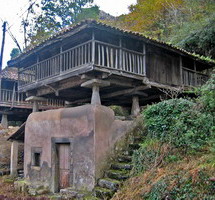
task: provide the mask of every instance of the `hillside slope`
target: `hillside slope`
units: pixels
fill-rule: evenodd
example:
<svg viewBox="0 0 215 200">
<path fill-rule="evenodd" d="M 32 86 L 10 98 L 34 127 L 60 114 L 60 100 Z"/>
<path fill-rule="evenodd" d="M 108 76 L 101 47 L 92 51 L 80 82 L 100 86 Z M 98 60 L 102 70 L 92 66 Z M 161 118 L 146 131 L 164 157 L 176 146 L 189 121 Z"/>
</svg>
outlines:
<svg viewBox="0 0 215 200">
<path fill-rule="evenodd" d="M 133 177 L 126 181 L 121 189 L 114 195 L 113 200 L 163 200 L 161 199 L 170 200 L 210 200 L 215 199 L 215 110 L 215 74 L 213 74 L 210 80 L 201 88 L 196 91 L 198 98 L 194 99 L 171 99 L 149 106 L 143 113 L 143 119 L 145 126 L 143 133 L 147 130 L 147 135 L 143 135 L 144 141 L 139 149 L 135 151 L 132 157 L 133 167 L 132 173 Z"/>
</svg>

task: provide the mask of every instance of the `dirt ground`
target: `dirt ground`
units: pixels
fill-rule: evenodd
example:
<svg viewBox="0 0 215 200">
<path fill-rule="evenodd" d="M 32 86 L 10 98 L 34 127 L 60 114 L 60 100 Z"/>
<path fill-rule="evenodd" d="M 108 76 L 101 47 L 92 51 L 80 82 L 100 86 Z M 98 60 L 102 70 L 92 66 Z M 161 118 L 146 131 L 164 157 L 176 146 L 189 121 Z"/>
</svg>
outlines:
<svg viewBox="0 0 215 200">
<path fill-rule="evenodd" d="M 13 182 L 15 182 L 8 176 L 0 176 L 0 200 L 47 200 L 51 198 L 45 197 L 30 197 L 30 196 L 26 194 L 22 194 L 15 191 Z M 3 171 L 8 170 L 10 164 L 10 160 L 11 142 L 6 140 L 9 138 L 8 137 L 14 133 L 19 127 L 10 127 L 7 129 L 2 128 L 0 124 L 0 171 Z"/>
<path fill-rule="evenodd" d="M 38 197 L 30 197 L 29 195 L 21 193 L 17 193 L 19 192 L 15 191 L 13 181 L 9 176 L 3 176 L 1 177 L 0 178 L 0 200 L 49 200 L 50 198 L 44 196 Z"/>
</svg>

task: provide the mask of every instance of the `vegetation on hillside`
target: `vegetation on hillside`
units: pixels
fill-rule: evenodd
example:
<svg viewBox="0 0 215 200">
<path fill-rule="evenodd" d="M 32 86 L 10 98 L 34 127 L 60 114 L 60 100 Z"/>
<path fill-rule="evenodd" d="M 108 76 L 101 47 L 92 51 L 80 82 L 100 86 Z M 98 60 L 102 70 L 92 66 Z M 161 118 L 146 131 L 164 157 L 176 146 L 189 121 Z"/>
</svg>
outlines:
<svg viewBox="0 0 215 200">
<path fill-rule="evenodd" d="M 116 200 L 144 199 L 149 200 L 172 199 L 176 200 L 189 199 L 204 199 L 206 200 L 215 199 L 215 179 L 214 175 L 215 169 L 215 84 L 215 75 L 214 73 L 209 81 L 196 92 L 200 96 L 195 99 L 170 99 L 147 107 L 143 114 L 143 119 L 147 134 L 143 133 L 144 141 L 139 150 L 135 151 L 133 158 L 133 163 L 134 167 L 133 172 L 134 177 L 127 181 L 121 191 L 118 192 L 113 199 Z"/>
<path fill-rule="evenodd" d="M 213 0 L 139 0 L 137 4 L 129 6 L 130 14 L 120 16 L 117 21 L 110 21 L 111 24 L 126 29 L 144 33 L 146 35 L 163 41 L 168 42 L 192 52 L 210 57 L 215 58 L 215 23 L 214 19 L 215 1 Z"/>
</svg>

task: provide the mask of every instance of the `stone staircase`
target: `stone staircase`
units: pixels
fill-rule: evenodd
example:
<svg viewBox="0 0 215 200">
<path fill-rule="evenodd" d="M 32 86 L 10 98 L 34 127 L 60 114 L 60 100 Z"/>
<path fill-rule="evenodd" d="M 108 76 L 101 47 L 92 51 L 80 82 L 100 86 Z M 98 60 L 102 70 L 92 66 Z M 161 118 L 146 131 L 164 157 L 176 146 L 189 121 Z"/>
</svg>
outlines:
<svg viewBox="0 0 215 200">
<path fill-rule="evenodd" d="M 110 168 L 104 172 L 104 177 L 98 180 L 97 186 L 94 189 L 94 196 L 101 200 L 106 200 L 110 199 L 119 188 L 122 185 L 123 181 L 124 181 L 130 177 L 130 173 L 132 169 L 132 155 L 134 151 L 135 150 L 139 149 L 142 138 L 140 137 L 134 137 L 133 141 L 132 143 L 128 145 L 128 148 L 118 155 L 110 166 Z"/>
<path fill-rule="evenodd" d="M 17 170 L 18 178 L 22 179 L 23 177 L 24 179 L 24 169 L 19 169 Z"/>
</svg>

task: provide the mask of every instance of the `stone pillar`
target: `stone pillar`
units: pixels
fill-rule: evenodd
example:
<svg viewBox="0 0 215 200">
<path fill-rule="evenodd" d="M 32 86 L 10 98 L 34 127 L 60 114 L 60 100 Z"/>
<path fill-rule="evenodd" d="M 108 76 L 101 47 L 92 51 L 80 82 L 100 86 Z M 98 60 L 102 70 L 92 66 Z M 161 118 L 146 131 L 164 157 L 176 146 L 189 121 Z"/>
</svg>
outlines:
<svg viewBox="0 0 215 200">
<path fill-rule="evenodd" d="M 38 101 L 33 101 L 33 107 L 32 112 L 38 112 L 39 110 L 39 108 Z"/>
<path fill-rule="evenodd" d="M 92 88 L 91 104 L 95 105 L 96 104 L 101 105 L 101 100 L 100 96 L 99 91 L 101 87 L 105 87 L 110 85 L 110 82 L 101 80 L 99 79 L 94 79 L 87 81 L 81 84 L 81 87 Z"/>
<path fill-rule="evenodd" d="M 3 128 L 8 128 L 8 118 L 7 114 L 2 114 L 1 124 Z"/>
<path fill-rule="evenodd" d="M 92 91 L 91 104 L 97 104 L 101 105 L 101 101 L 99 91 L 99 86 L 95 85 L 92 87 Z"/>
<path fill-rule="evenodd" d="M 11 145 L 11 152 L 10 167 L 10 175 L 14 177 L 17 176 L 18 159 L 18 149 L 19 143 L 17 141 L 13 141 Z"/>
<path fill-rule="evenodd" d="M 140 113 L 139 98 L 138 96 L 133 96 L 132 99 L 132 104 L 131 115 L 134 116 L 138 116 Z"/>
<path fill-rule="evenodd" d="M 33 105 L 32 112 L 38 112 L 39 110 L 39 106 L 38 102 L 42 102 L 47 100 L 46 99 L 42 97 L 31 96 L 27 98 L 26 97 L 26 101 L 33 102 Z"/>
</svg>

